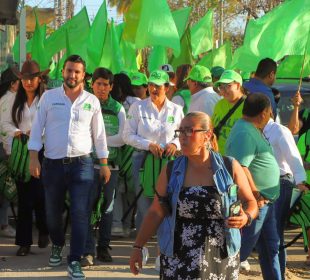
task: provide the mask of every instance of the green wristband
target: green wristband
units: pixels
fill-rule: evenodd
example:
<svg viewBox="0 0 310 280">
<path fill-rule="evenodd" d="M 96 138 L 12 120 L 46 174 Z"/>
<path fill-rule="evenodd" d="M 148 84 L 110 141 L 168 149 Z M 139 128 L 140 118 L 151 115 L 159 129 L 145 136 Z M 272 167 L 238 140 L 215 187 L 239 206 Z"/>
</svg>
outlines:
<svg viewBox="0 0 310 280">
<path fill-rule="evenodd" d="M 98 165 L 103 166 L 108 166 L 108 164 L 106 163 L 101 163 Z"/>
</svg>

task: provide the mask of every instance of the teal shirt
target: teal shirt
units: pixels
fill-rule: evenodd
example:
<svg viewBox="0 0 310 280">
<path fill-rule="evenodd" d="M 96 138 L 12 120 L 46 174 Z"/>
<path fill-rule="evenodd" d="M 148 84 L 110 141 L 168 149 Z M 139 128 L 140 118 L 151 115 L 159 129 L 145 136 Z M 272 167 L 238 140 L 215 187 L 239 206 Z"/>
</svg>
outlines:
<svg viewBox="0 0 310 280">
<path fill-rule="evenodd" d="M 226 154 L 233 157 L 238 160 L 241 165 L 247 167 L 251 173 L 255 184 L 260 193 L 266 198 L 273 201 L 279 197 L 279 183 L 280 171 L 278 165 L 274 156 L 272 148 L 268 141 L 264 137 L 262 133 L 252 124 L 240 118 L 236 123 L 232 129 L 226 143 Z"/>
</svg>

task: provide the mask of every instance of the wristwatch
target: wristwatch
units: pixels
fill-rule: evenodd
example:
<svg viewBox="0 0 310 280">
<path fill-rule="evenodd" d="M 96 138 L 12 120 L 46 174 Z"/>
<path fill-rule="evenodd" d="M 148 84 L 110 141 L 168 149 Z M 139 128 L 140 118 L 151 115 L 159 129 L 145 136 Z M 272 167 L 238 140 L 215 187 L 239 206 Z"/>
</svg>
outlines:
<svg viewBox="0 0 310 280">
<path fill-rule="evenodd" d="M 250 226 L 252 223 L 253 219 L 250 214 L 246 211 L 244 211 L 248 219 L 247 224 L 246 222 L 245 226 Z"/>
</svg>

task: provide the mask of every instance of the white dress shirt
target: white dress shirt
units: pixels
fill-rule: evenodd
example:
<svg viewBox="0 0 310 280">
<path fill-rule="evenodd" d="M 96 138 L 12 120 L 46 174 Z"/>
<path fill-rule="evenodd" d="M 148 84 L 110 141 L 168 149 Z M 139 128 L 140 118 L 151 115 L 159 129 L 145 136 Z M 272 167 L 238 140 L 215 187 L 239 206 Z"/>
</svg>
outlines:
<svg viewBox="0 0 310 280">
<path fill-rule="evenodd" d="M 29 150 L 39 151 L 42 147 L 42 136 L 44 132 L 44 153 L 47 158 L 54 159 L 58 159 L 66 157 L 74 157 L 86 155 L 92 152 L 94 144 L 98 158 L 108 158 L 107 144 L 103 119 L 99 100 L 93 95 L 86 91 L 82 91 L 73 104 L 66 94 L 63 87 L 59 87 L 45 92 L 41 98 L 38 110 L 34 120 L 28 145 Z"/>
<path fill-rule="evenodd" d="M 211 117 L 213 114 L 214 109 L 215 105 L 221 98 L 213 89 L 213 87 L 207 87 L 194 94 L 191 95 L 191 104 L 190 104 L 188 112 L 199 111 L 203 112 L 207 114 Z"/>
<path fill-rule="evenodd" d="M 149 150 L 149 144 L 153 143 L 165 145 L 171 143 L 175 144 L 178 149 L 180 149 L 179 139 L 174 137 L 174 130 L 178 129 L 183 118 L 183 109 L 166 98 L 164 105 L 159 112 L 157 108 L 152 102 L 150 97 L 143 100 L 135 102 L 130 107 L 124 129 L 123 136 L 125 143 L 141 150 Z"/>
<path fill-rule="evenodd" d="M 274 151 L 274 154 L 280 169 L 280 175 L 290 174 L 294 177 L 296 184 L 303 183 L 301 182 L 306 181 L 306 175 L 301 157 L 291 132 L 288 128 L 270 119 L 267 125 L 265 126 L 264 131 L 265 136 L 272 146 Z"/>
<path fill-rule="evenodd" d="M 18 128 L 14 123 L 12 117 L 12 109 L 15 99 L 16 98 L 8 98 L 6 105 L 6 108 L 1 117 L 3 132 L 7 134 L 8 136 L 8 140 L 7 145 L 4 146 L 5 149 L 7 154 L 11 154 L 11 146 L 13 138 L 16 132 L 20 131 L 24 134 L 27 134 L 32 128 L 33 119 L 34 119 L 38 106 L 39 101 L 39 97 L 37 96 L 36 96 L 33 101 L 29 108 L 27 102 L 25 102 L 23 111 L 21 117 L 21 121 L 18 125 Z"/>
<path fill-rule="evenodd" d="M 17 93 L 12 92 L 8 90 L 4 96 L 0 99 L 0 140 L 3 144 L 3 147 L 7 154 L 9 151 L 10 153 L 12 141 L 12 137 L 10 136 L 4 131 L 3 126 L 3 121 L 4 115 L 12 113 L 11 112 L 12 106 L 14 102 L 16 94 Z"/>
</svg>

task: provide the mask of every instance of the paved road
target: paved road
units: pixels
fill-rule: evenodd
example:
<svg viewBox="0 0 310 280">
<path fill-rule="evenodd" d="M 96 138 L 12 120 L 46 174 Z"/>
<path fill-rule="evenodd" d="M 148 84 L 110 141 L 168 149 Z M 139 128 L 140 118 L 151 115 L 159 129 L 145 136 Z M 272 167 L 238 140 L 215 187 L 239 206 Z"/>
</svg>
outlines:
<svg viewBox="0 0 310 280">
<path fill-rule="evenodd" d="M 17 246 L 13 245 L 14 240 L 6 238 L 0 238 L 0 278 L 9 280 L 16 279 L 20 280 L 29 279 L 45 279 L 54 280 L 67 279 L 66 268 L 65 262 L 59 268 L 49 268 L 47 264 L 50 248 L 40 249 L 35 245 L 32 245 L 31 254 L 26 257 L 19 257 L 15 256 Z M 110 264 L 96 263 L 96 266 L 85 269 L 87 279 L 93 280 L 98 279 L 110 279 L 114 280 L 133 279 L 158 279 L 158 273 L 154 270 L 155 254 L 155 239 L 149 243 L 150 252 L 151 256 L 147 265 L 143 268 L 142 273 L 138 276 L 134 276 L 129 272 L 128 262 L 133 239 L 124 239 L 121 238 L 112 240 L 112 254 L 114 262 Z M 302 239 L 288 249 L 288 259 L 287 280 L 299 280 L 310 279 L 310 269 L 305 264 L 305 254 L 302 247 Z M 241 273 L 239 280 L 257 280 L 262 279 L 259 266 L 257 262 L 257 257 L 254 253 L 249 259 L 251 266 L 251 271 L 246 275 Z M 297 230 L 291 230 L 286 232 L 286 238 L 291 239 L 297 234 Z"/>
</svg>

